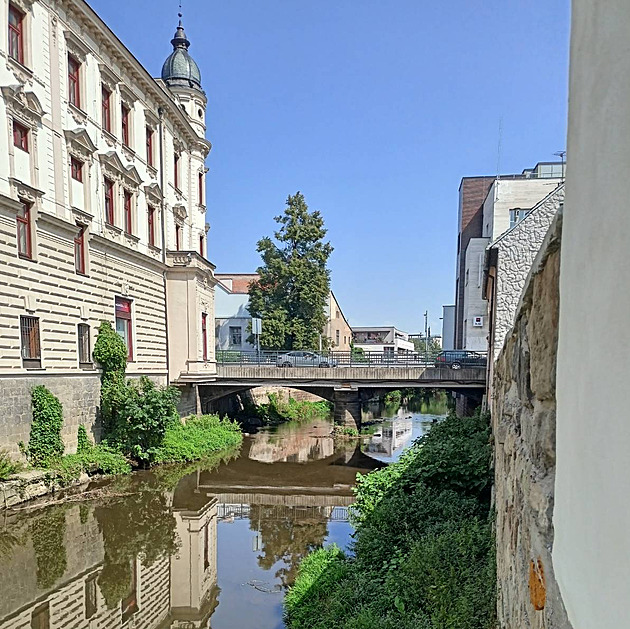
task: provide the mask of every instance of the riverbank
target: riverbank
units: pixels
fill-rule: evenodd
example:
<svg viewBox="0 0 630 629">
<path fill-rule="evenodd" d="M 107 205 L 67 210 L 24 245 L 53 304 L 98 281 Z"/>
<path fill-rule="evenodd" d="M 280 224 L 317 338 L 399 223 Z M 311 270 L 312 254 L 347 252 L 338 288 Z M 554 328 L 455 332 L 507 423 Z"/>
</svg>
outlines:
<svg viewBox="0 0 630 629">
<path fill-rule="evenodd" d="M 353 516 L 356 529 L 351 557 L 335 546 L 314 551 L 302 561 L 296 582 L 285 599 L 286 622 L 289 629 L 327 629 L 332 626 L 351 629 L 435 629 L 445 627 L 468 629 L 490 629 L 496 622 L 495 553 L 490 517 L 491 459 L 488 416 L 458 419 L 452 416 L 434 426 L 421 442 L 414 445 L 395 464 L 358 478 Z"/>
<path fill-rule="evenodd" d="M 156 468 L 174 463 L 190 463 L 203 460 L 216 455 L 228 455 L 240 447 L 243 437 L 240 427 L 234 421 L 214 415 L 204 415 L 175 420 L 168 425 L 159 446 L 151 452 L 150 462 L 141 462 L 124 456 L 114 448 L 101 444 L 96 445 L 89 442 L 84 430 L 79 430 L 79 445 L 77 453 L 64 455 L 51 459 L 46 466 L 23 469 L 24 465 L 15 465 L 15 472 L 0 480 L 0 508 L 6 508 L 65 489 L 84 484 L 95 478 L 110 476 L 123 476 L 147 467 Z"/>
<path fill-rule="evenodd" d="M 239 420 L 247 424 L 257 424 L 265 426 L 272 426 L 293 421 L 299 422 L 329 419 L 332 413 L 332 404 L 325 400 L 316 401 L 298 400 L 290 396 L 286 398 L 281 391 L 277 393 L 268 393 L 268 403 L 257 403 L 248 405 L 239 415 Z"/>
</svg>

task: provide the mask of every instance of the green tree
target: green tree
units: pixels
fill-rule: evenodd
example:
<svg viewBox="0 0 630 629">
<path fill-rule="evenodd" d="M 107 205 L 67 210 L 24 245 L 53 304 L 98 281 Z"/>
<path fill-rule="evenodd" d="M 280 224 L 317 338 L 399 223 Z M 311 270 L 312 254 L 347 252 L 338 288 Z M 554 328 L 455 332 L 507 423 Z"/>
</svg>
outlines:
<svg viewBox="0 0 630 629">
<path fill-rule="evenodd" d="M 260 277 L 249 286 L 249 310 L 252 316 L 263 318 L 263 327 L 260 341 L 262 348 L 275 349 L 316 349 L 326 323 L 325 306 L 330 289 L 330 272 L 327 267 L 328 259 L 333 250 L 332 246 L 323 240 L 327 232 L 322 216 L 318 211 L 310 212 L 302 194 L 298 192 L 287 199 L 284 214 L 273 219 L 281 226 L 274 234 L 275 240 L 267 236 L 257 243 L 257 250 L 261 255 L 263 263 L 257 270 Z M 253 335 L 248 339 L 253 342 Z"/>
</svg>

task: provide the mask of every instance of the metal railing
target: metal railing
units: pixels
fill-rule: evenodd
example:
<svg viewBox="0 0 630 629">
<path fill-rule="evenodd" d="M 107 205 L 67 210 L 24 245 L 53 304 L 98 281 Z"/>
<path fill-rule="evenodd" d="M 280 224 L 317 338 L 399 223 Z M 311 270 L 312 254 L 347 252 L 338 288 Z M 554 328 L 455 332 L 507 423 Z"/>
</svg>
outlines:
<svg viewBox="0 0 630 629">
<path fill-rule="evenodd" d="M 248 365 L 282 367 L 371 367 L 375 366 L 386 367 L 406 366 L 452 368 L 486 368 L 487 353 L 459 350 L 440 352 L 411 352 L 394 354 L 386 352 L 369 352 L 325 351 L 321 352 L 274 350 L 248 351 L 232 350 L 217 350 L 216 355 L 217 363 L 223 365 Z"/>
</svg>

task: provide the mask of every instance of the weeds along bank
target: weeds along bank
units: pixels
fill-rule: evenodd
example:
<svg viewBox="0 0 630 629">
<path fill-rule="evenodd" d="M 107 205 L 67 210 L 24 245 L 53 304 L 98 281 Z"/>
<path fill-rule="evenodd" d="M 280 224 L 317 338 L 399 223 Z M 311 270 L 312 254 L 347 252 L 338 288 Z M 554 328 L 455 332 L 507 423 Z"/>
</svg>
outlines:
<svg viewBox="0 0 630 629">
<path fill-rule="evenodd" d="M 125 379 L 127 351 L 123 341 L 107 322 L 100 326 L 93 357 L 102 367 L 101 404 L 104 440 L 99 444 L 91 443 L 83 426 L 79 426 L 77 453 L 65 455 L 61 431 L 63 420 L 63 409 L 58 399 L 43 386 L 36 386 L 32 392 L 33 416 L 28 444 L 18 444 L 31 468 L 49 470 L 50 484 L 64 485 L 79 478 L 83 474 L 127 474 L 134 467 L 145 467 L 162 463 L 181 463 L 199 460 L 218 452 L 231 452 L 242 443 L 242 433 L 237 423 L 214 415 L 194 416 L 181 420 L 176 409 L 179 393 L 175 387 L 159 387 L 145 377 L 135 381 Z M 5 480 L 23 469 L 24 465 L 10 460 L 7 455 L 0 452 L 0 480 Z"/>
<path fill-rule="evenodd" d="M 285 599 L 286 618 L 289 629 L 494 629 L 496 625 L 495 551 L 490 513 L 491 455 L 489 417 L 477 416 L 461 419 L 451 415 L 406 452 L 397 463 L 358 478 L 353 517 L 356 530 L 351 556 L 334 546 L 313 552 L 301 564 L 297 580 Z"/>
<path fill-rule="evenodd" d="M 289 396 L 285 397 L 282 393 L 268 393 L 268 403 L 248 405 L 241 414 L 243 421 L 254 419 L 258 420 L 264 425 L 275 425 L 291 421 L 311 421 L 319 419 L 328 419 L 332 413 L 332 404 L 326 400 L 314 401 L 297 400 Z"/>
</svg>

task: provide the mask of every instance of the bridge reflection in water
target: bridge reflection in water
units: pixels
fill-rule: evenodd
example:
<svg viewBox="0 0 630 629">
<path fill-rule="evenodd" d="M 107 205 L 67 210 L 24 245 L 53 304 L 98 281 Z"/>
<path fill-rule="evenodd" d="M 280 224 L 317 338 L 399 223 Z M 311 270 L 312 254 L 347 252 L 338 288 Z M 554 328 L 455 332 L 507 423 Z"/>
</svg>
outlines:
<svg viewBox="0 0 630 629">
<path fill-rule="evenodd" d="M 354 446 L 336 449 L 329 436 L 330 425 L 316 425 L 297 437 L 290 429 L 246 439 L 240 457 L 213 470 L 198 469 L 178 480 L 176 469 L 164 469 L 106 483 L 109 498 L 8 513 L 0 529 L 0 629 L 113 628 L 180 629 L 278 626 L 280 606 L 263 597 L 282 590 L 293 581 L 300 558 L 325 541 L 334 525 L 346 527 L 355 474 L 380 466 Z M 256 614 L 243 614 L 248 601 L 258 610 Z M 243 598 L 243 587 L 250 593 Z"/>
</svg>

